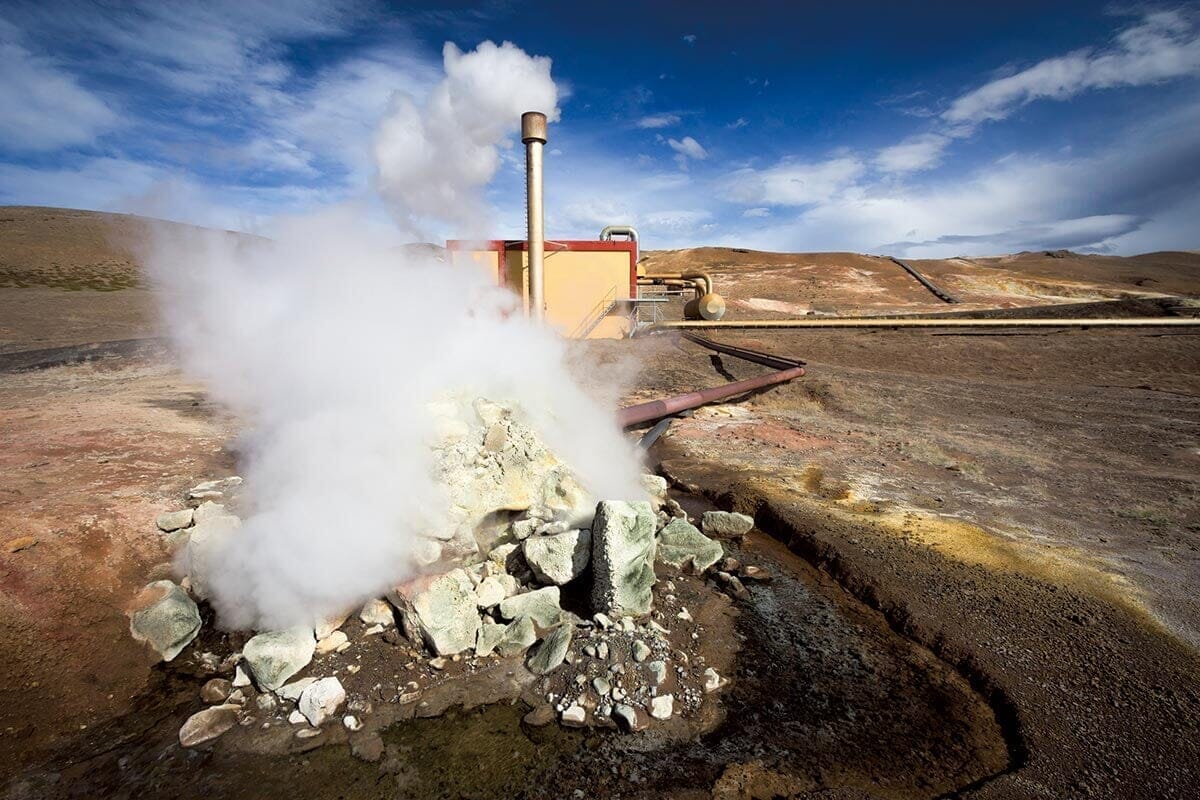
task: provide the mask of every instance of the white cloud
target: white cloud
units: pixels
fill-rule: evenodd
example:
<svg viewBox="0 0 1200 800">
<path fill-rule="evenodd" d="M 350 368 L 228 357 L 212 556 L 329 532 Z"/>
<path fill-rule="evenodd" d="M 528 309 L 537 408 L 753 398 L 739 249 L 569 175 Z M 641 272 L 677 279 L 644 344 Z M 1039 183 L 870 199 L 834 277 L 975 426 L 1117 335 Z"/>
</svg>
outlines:
<svg viewBox="0 0 1200 800">
<path fill-rule="evenodd" d="M 875 158 L 875 165 L 880 171 L 890 173 L 907 173 L 927 169 L 936 165 L 941 159 L 942 154 L 950 141 L 948 137 L 938 134 L 927 133 L 911 137 L 891 146 L 879 150 Z"/>
<path fill-rule="evenodd" d="M 1177 11 L 1161 11 L 1145 15 L 1139 23 L 1119 32 L 1113 46 L 1103 50 L 1083 49 L 1063 56 L 1047 59 L 1014 74 L 994 80 L 957 98 L 941 116 L 946 123 L 969 127 L 985 121 L 1004 119 L 1021 106 L 1040 99 L 1065 100 L 1087 90 L 1151 84 L 1200 72 L 1200 39 L 1190 19 Z"/>
<path fill-rule="evenodd" d="M 694 233 L 710 229 L 709 221 L 713 218 L 712 212 L 704 209 L 671 209 L 651 211 L 641 216 L 645 226 L 650 229 L 658 231 L 670 231 Z"/>
<path fill-rule="evenodd" d="M 645 129 L 656 129 L 668 127 L 680 123 L 680 116 L 676 114 L 665 113 L 645 116 L 638 120 L 637 127 Z"/>
<path fill-rule="evenodd" d="M 300 176 L 313 177 L 319 174 L 313 165 L 314 155 L 293 142 L 284 139 L 258 136 L 236 150 L 236 157 L 245 162 L 246 166 L 252 169 L 289 173 Z"/>
<path fill-rule="evenodd" d="M 685 164 L 687 159 L 702 160 L 707 159 L 708 153 L 706 150 L 697 140 L 690 136 L 686 136 L 679 140 L 672 138 L 667 140 L 668 146 L 677 153 L 677 158 L 681 166 Z"/>
<path fill-rule="evenodd" d="M 440 65 L 416 56 L 405 49 L 394 48 L 386 50 L 373 50 L 332 66 L 315 76 L 308 88 L 293 94 L 291 103 L 279 113 L 262 121 L 279 136 L 289 138 L 326 161 L 344 170 L 343 183 L 353 186 L 363 186 L 369 181 L 372 171 L 370 145 L 372 134 L 386 111 L 393 94 L 400 92 L 422 99 L 443 75 Z"/>
<path fill-rule="evenodd" d="M 356 2 L 328 3 L 317 0 L 256 0 L 217 0 L 200 4 L 179 4 L 144 0 L 112 7 L 80 8 L 46 24 L 50 30 L 67 23 L 86 29 L 89 40 L 105 44 L 120 53 L 128 72 L 143 78 L 147 72 L 179 90 L 193 94 L 238 93 L 270 103 L 269 90 L 281 84 L 292 72 L 282 57 L 284 43 L 317 37 L 332 37 L 345 33 L 354 22 L 367 16 L 366 7 Z"/>
<path fill-rule="evenodd" d="M 734 122 L 730 123 L 726 126 L 728 129 L 735 130 L 739 129 L 748 125 L 750 123 L 744 118 L 739 116 Z"/>
<path fill-rule="evenodd" d="M 681 37 L 683 41 L 689 45 L 694 45 L 697 40 L 697 36 L 694 34 L 686 34 Z"/>
<path fill-rule="evenodd" d="M 948 257 L 958 255 L 990 255 L 1028 249 L 1072 249 L 1100 252 L 1132 253 L 1158 249 L 1193 249 L 1200 245 L 1194 221 L 1200 211 L 1200 143 L 1200 97 L 1188 105 L 1168 108 L 1156 116 L 1140 119 L 1114 132 L 1111 143 L 1088 155 L 1057 154 L 1051 157 L 1017 153 L 984 163 L 967 172 L 918 182 L 888 174 L 880 176 L 863 170 L 851 155 L 811 164 L 787 160 L 765 170 L 736 170 L 718 182 L 721 197 L 736 202 L 801 207 L 789 217 L 775 207 L 769 225 L 756 220 L 722 228 L 721 243 L 772 250 L 887 252 L 914 257 Z"/>
<path fill-rule="evenodd" d="M 769 217 L 771 213 L 769 208 L 763 207 L 752 207 L 744 210 L 741 215 L 744 218 L 765 218 Z"/>
<path fill-rule="evenodd" d="M 102 98 L 82 87 L 76 79 L 49 59 L 36 56 L 24 47 L 14 26 L 0 18 L 0 109 L 0 143 L 15 149 L 31 151 L 49 151 L 71 146 L 91 144 L 102 133 L 115 129 L 121 124 L 121 118 Z"/>
<path fill-rule="evenodd" d="M 851 186 L 864 171 L 864 165 L 857 157 L 842 156 L 815 163 L 800 162 L 788 159 L 766 169 L 743 168 L 730 173 L 722 182 L 722 193 L 727 200 L 746 204 L 801 206 L 827 202 L 839 193 Z"/>
<path fill-rule="evenodd" d="M 686 136 L 679 140 L 672 138 L 666 139 L 666 143 L 675 153 L 674 159 L 681 171 L 687 171 L 689 159 L 704 160 L 708 158 L 708 151 L 696 140 L 690 136 Z M 660 135 L 656 138 L 661 142 L 665 138 Z"/>
</svg>

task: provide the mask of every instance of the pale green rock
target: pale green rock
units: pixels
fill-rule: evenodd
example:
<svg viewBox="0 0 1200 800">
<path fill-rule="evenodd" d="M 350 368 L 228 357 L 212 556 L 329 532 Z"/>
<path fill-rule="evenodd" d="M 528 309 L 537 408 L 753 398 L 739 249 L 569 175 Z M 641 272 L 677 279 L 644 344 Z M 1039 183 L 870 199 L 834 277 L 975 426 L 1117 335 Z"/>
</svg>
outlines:
<svg viewBox="0 0 1200 800">
<path fill-rule="evenodd" d="M 684 566 L 689 560 L 693 562 L 697 571 L 702 572 L 718 562 L 725 555 L 721 543 L 707 537 L 685 519 L 675 518 L 659 532 L 656 558 L 659 562 L 678 569 Z"/>
<path fill-rule="evenodd" d="M 650 502 L 603 501 L 598 504 L 592 526 L 592 557 L 593 575 L 592 604 L 594 612 L 602 612 L 615 616 L 648 614 L 652 604 L 652 590 L 655 579 L 653 567 L 656 549 L 656 518 Z"/>
</svg>

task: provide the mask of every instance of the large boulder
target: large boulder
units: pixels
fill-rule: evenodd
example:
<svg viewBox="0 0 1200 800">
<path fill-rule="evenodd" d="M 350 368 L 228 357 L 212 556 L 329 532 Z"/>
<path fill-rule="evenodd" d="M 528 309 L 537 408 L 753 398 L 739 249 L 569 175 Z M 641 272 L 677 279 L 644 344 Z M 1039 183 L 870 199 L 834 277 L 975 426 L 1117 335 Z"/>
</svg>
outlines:
<svg viewBox="0 0 1200 800">
<path fill-rule="evenodd" d="M 562 617 L 562 610 L 560 604 L 560 591 L 556 585 L 508 597 L 499 604 L 500 613 L 503 618 L 513 620 L 523 617 L 528 617 L 541 628 L 547 628 L 560 624 Z"/>
<path fill-rule="evenodd" d="M 134 600 L 129 614 L 131 634 L 135 640 L 149 644 L 164 661 L 171 661 L 194 639 L 201 627 L 201 619 L 197 605 L 181 587 L 168 580 L 159 580 L 145 586 Z"/>
<path fill-rule="evenodd" d="M 299 698 L 297 708 L 313 727 L 318 727 L 326 720 L 334 715 L 346 699 L 346 693 L 339 680 L 335 677 L 327 677 L 316 681 L 304 689 Z"/>
<path fill-rule="evenodd" d="M 179 511 L 171 512 L 165 512 L 159 515 L 156 520 L 156 525 L 159 530 L 165 532 L 172 532 L 186 527 L 192 524 L 194 512 L 190 507 Z"/>
<path fill-rule="evenodd" d="M 592 556 L 593 576 L 592 601 L 593 611 L 614 615 L 644 615 L 650 612 L 655 575 L 653 567 L 656 549 L 656 516 L 649 502 L 602 501 L 598 504 L 592 528 Z"/>
<path fill-rule="evenodd" d="M 497 648 L 504 636 L 508 626 L 498 623 L 487 617 L 482 617 L 481 626 L 477 635 L 475 650 L 476 655 L 480 657 L 490 655 Z"/>
<path fill-rule="evenodd" d="M 284 685 L 288 680 L 311 662 L 316 644 L 312 627 L 297 627 L 291 629 L 261 633 L 248 640 L 242 650 L 243 660 L 250 670 L 259 689 L 274 691 Z"/>
<path fill-rule="evenodd" d="M 675 518 L 659 532 L 656 557 L 658 561 L 678 569 L 691 561 L 697 572 L 702 572 L 713 565 L 723 557 L 723 548 L 720 543 L 707 537 L 685 519 Z"/>
<path fill-rule="evenodd" d="M 644 474 L 640 476 L 640 485 L 650 499 L 653 505 L 656 509 L 662 506 L 667 499 L 668 481 L 661 476 L 649 474 Z"/>
<path fill-rule="evenodd" d="M 754 526 L 754 521 L 752 517 L 740 513 L 720 511 L 708 511 L 703 514 L 701 524 L 705 534 L 718 537 L 737 537 L 746 535 Z"/>
<path fill-rule="evenodd" d="M 240 706 L 233 704 L 225 704 L 207 708 L 192 715 L 181 728 L 178 734 L 180 744 L 184 747 L 194 747 L 219 737 L 237 724 Z"/>
<path fill-rule="evenodd" d="M 422 638 L 438 655 L 453 655 L 474 647 L 481 623 L 477 608 L 475 586 L 466 570 L 456 569 L 432 580 L 425 589 L 412 597 L 412 610 Z"/>
<path fill-rule="evenodd" d="M 226 551 L 240 526 L 240 518 L 226 513 L 214 513 L 197 518 L 195 526 L 187 530 L 188 537 L 185 544 L 176 555 L 178 569 L 189 576 L 192 590 L 200 599 L 210 599 L 212 592 L 210 584 L 212 576 L 220 570 L 220 558 Z"/>
<path fill-rule="evenodd" d="M 490 575 L 482 579 L 475 589 L 476 601 L 477 606 L 482 609 L 489 609 L 497 605 L 506 598 L 515 594 L 519 591 L 519 585 L 514 577 L 507 574 Z"/>
<path fill-rule="evenodd" d="M 587 566 L 591 555 L 591 534 L 589 530 L 572 530 L 550 535 L 535 536 L 525 539 L 523 543 L 523 552 L 526 561 L 538 580 L 546 584 L 563 585 L 579 576 Z"/>
<path fill-rule="evenodd" d="M 363 624 L 368 626 L 377 625 L 390 626 L 395 623 L 392 607 L 386 600 L 378 599 L 372 599 L 363 604 L 359 612 L 358 617 Z"/>
<path fill-rule="evenodd" d="M 527 616 L 522 616 L 507 626 L 496 648 L 501 656 L 508 657 L 522 653 L 537 641 L 537 635 L 531 618 Z"/>
<path fill-rule="evenodd" d="M 573 627 L 569 624 L 564 624 L 553 630 L 530 656 L 527 662 L 530 671 L 538 675 L 545 675 L 552 671 L 562 664 L 564 660 L 573 636 Z"/>
</svg>

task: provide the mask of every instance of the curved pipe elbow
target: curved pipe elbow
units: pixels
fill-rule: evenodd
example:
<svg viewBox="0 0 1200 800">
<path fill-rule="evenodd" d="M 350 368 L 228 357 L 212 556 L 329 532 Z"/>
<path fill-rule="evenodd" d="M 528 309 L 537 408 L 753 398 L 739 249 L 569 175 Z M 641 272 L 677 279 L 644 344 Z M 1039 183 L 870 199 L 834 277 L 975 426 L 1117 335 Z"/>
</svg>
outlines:
<svg viewBox="0 0 1200 800">
<path fill-rule="evenodd" d="M 633 226 L 611 225 L 603 228 L 600 235 L 600 240 L 605 241 L 611 241 L 614 235 L 624 235 L 631 241 L 635 243 L 640 242 L 637 230 Z"/>
</svg>

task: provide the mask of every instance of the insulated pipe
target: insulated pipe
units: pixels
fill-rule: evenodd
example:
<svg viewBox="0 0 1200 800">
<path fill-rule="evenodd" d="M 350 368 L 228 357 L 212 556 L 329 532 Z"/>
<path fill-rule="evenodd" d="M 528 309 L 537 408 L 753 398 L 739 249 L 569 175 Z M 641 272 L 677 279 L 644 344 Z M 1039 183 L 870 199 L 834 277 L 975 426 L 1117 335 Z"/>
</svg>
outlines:
<svg viewBox="0 0 1200 800">
<path fill-rule="evenodd" d="M 707 293 L 686 303 L 684 307 L 684 319 L 716 321 L 722 318 L 726 310 L 726 305 L 724 300 L 721 296 L 714 293 Z"/>
<path fill-rule="evenodd" d="M 547 140 L 547 119 L 544 113 L 531 111 L 523 113 L 521 118 L 522 140 L 526 147 L 527 231 L 529 267 L 529 297 L 531 318 L 537 321 L 544 320 L 544 248 L 543 147 Z"/>
<path fill-rule="evenodd" d="M 757 377 L 659 400 L 652 401 L 623 408 L 618 411 L 618 421 L 622 428 L 654 420 L 757 389 L 784 383 L 805 374 L 805 368 L 798 366 Z"/>
<path fill-rule="evenodd" d="M 624 235 L 635 244 L 634 257 L 635 265 L 640 257 L 639 236 L 637 230 L 633 226 L 621 225 L 611 225 L 603 228 L 600 235 L 600 241 L 611 241 L 614 235 Z"/>
<path fill-rule="evenodd" d="M 984 328 L 1125 327 L 1200 327 L 1200 318 L 1164 317 L 1128 318 L 1044 318 L 1022 319 L 941 318 L 929 319 L 895 318 L 869 318 L 830 318 L 759 320 L 724 320 L 718 321 L 692 320 L 659 322 L 649 327 L 649 331 L 671 329 L 804 329 L 858 328 L 865 329 L 898 328 Z"/>
<path fill-rule="evenodd" d="M 691 279 L 655 276 L 656 277 L 640 277 L 636 280 L 638 285 L 652 285 L 671 286 L 689 288 L 696 292 L 697 299 L 707 294 L 705 283 L 698 279 Z"/>
<path fill-rule="evenodd" d="M 713 293 L 713 279 L 706 273 L 669 273 L 658 275 L 645 275 L 642 279 L 648 281 L 686 281 L 698 285 L 701 295 Z"/>
</svg>

